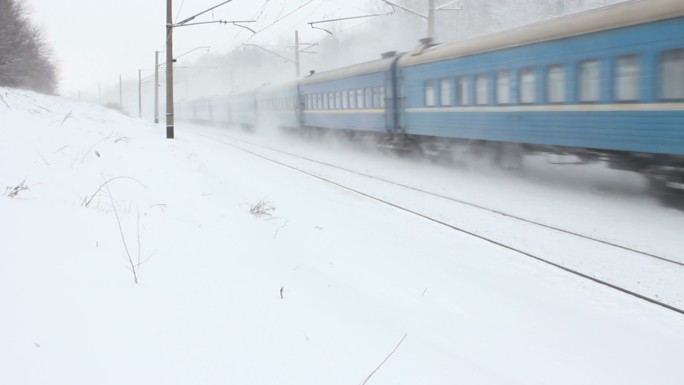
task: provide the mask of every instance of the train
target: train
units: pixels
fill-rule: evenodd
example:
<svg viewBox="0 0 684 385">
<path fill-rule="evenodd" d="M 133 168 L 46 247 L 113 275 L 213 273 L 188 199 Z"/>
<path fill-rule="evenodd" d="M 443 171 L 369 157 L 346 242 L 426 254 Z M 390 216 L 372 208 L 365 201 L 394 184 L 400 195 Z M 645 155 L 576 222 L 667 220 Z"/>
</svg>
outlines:
<svg viewBox="0 0 684 385">
<path fill-rule="evenodd" d="M 425 38 L 412 52 L 386 52 L 377 60 L 309 75 L 288 83 L 265 86 L 246 92 L 179 103 L 176 112 L 178 118 L 218 124 L 341 132 L 350 137 L 371 137 L 380 146 L 402 151 L 419 151 L 427 155 L 453 157 L 465 148 L 492 151 L 502 163 L 515 162 L 521 154 L 546 153 L 569 155 L 583 162 L 603 161 L 612 168 L 637 172 L 647 177 L 653 188 L 679 198 L 684 196 L 684 0 L 634 0 L 458 42 L 436 44 Z"/>
</svg>

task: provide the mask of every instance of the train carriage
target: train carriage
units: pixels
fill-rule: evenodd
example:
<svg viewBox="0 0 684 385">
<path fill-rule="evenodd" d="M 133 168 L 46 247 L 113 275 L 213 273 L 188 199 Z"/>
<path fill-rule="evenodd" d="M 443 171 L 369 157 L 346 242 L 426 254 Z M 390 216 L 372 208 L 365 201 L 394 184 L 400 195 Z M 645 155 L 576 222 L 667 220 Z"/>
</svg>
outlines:
<svg viewBox="0 0 684 385">
<path fill-rule="evenodd" d="M 345 130 L 365 132 L 384 132 L 393 129 L 390 123 L 393 119 L 394 112 L 393 103 L 387 101 L 392 99 L 393 91 L 393 69 L 398 58 L 391 54 L 387 54 L 379 60 L 313 75 L 301 80 L 299 86 L 299 90 L 302 103 L 302 126 L 338 130 Z"/>
<path fill-rule="evenodd" d="M 409 135 L 470 140 L 501 142 L 625 153 L 634 167 L 649 167 L 655 157 L 660 163 L 681 162 L 684 153 L 684 2 L 673 0 L 654 0 L 626 3 L 540 23 L 466 42 L 447 44 L 427 49 L 417 54 L 404 55 L 399 64 L 403 105 L 399 129 Z M 634 159 L 647 159 L 636 166 Z M 624 158 L 616 158 L 618 163 L 625 162 Z"/>
<path fill-rule="evenodd" d="M 301 117 L 299 111 L 298 83 L 294 81 L 288 83 L 272 86 L 266 86 L 259 89 L 256 94 L 256 103 L 259 113 L 260 125 L 287 128 L 299 128 Z"/>
<path fill-rule="evenodd" d="M 496 150 L 497 161 L 512 148 L 518 160 L 520 150 L 572 154 L 586 160 L 605 160 L 611 167 L 643 173 L 659 188 L 684 191 L 684 0 L 635 0 L 461 42 L 433 45 L 426 41 L 414 51 L 399 55 L 387 54 L 378 60 L 311 75 L 298 81 L 231 96 L 227 104 L 209 105 L 209 110 L 199 112 L 213 120 L 216 108 L 228 108 L 228 123 L 254 127 L 260 122 L 283 127 L 331 130 L 371 137 L 380 145 L 402 150 L 420 149 L 430 155 L 450 154 L 460 144 Z"/>
<path fill-rule="evenodd" d="M 245 128 L 251 128 L 256 127 L 259 122 L 259 113 L 257 108 L 256 91 L 251 91 L 229 95 L 227 104 L 228 124 L 235 125 Z"/>
</svg>

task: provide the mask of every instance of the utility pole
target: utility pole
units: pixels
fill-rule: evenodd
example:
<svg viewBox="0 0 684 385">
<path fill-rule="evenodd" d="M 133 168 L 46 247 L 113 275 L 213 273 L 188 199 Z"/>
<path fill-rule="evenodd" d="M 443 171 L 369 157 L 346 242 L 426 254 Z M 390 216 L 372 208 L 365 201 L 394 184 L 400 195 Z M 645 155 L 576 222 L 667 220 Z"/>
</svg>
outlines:
<svg viewBox="0 0 684 385">
<path fill-rule="evenodd" d="M 159 65 L 159 55 L 160 51 L 155 51 L 155 69 L 154 92 L 154 123 L 157 124 L 159 123 L 159 75 L 158 71 Z"/>
<path fill-rule="evenodd" d="M 174 109 L 173 86 L 173 31 L 172 8 L 172 0 L 167 0 L 167 16 L 166 33 L 167 37 L 166 44 L 166 139 L 174 139 Z"/>
<path fill-rule="evenodd" d="M 431 38 L 434 38 L 435 34 L 435 0 L 429 0 L 428 3 L 428 25 L 427 36 Z"/>
<path fill-rule="evenodd" d="M 299 37 L 298 32 L 299 31 L 295 30 L 295 56 L 296 74 L 296 78 L 300 78 L 300 58 Z"/>
<path fill-rule="evenodd" d="M 389 0 L 379 0 L 381 1 L 395 8 L 395 7 L 412 14 L 420 17 L 427 20 L 428 24 L 427 31 L 429 38 L 434 38 L 435 32 L 435 25 L 436 11 L 456 11 L 463 10 L 463 8 L 459 6 L 458 8 L 447 8 L 459 2 L 458 0 L 447 3 L 438 7 L 435 4 L 435 0 L 428 0 L 428 14 L 426 15 L 419 12 L 406 7 Z"/>
<path fill-rule="evenodd" d="M 295 64 L 295 70 L 296 78 L 300 78 L 301 58 L 301 53 L 308 53 L 313 54 L 317 52 L 307 51 L 317 45 L 319 43 L 300 43 L 299 37 L 298 30 L 295 30 L 295 42 L 294 46 L 285 46 L 288 48 L 294 48 L 295 53 L 294 60 L 278 53 L 270 50 L 258 45 L 252 44 L 243 44 L 243 46 L 252 46 L 267 52 L 273 55 L 281 58 L 291 63 Z"/>
<path fill-rule="evenodd" d="M 138 82 L 138 90 L 139 118 L 143 117 L 142 116 L 142 81 L 141 74 L 142 70 L 140 69 L 139 68 L 138 75 L 139 73 Z"/>
<path fill-rule="evenodd" d="M 205 24 L 211 24 L 215 23 L 226 24 L 232 24 L 236 26 L 248 29 L 254 33 L 257 33 L 247 27 L 243 26 L 237 23 L 247 23 L 256 21 L 233 21 L 219 20 L 204 22 L 188 23 L 199 16 L 207 13 L 234 0 L 226 0 L 217 5 L 190 17 L 175 24 L 173 23 L 172 12 L 172 0 L 167 0 L 166 25 L 166 105 L 166 125 L 167 139 L 174 139 L 174 108 L 173 85 L 173 28 L 178 27 Z"/>
</svg>

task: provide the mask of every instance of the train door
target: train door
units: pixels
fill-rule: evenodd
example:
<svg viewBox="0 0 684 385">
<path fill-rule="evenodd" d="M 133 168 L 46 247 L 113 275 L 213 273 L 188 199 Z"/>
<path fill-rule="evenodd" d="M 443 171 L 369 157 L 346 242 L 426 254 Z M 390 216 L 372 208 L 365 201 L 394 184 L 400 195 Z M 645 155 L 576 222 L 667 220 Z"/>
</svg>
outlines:
<svg viewBox="0 0 684 385">
<path fill-rule="evenodd" d="M 303 127 L 305 122 L 304 110 L 305 108 L 305 101 L 301 91 L 300 83 L 297 81 L 296 92 L 296 96 L 295 110 L 298 127 L 299 128 Z"/>
<path fill-rule="evenodd" d="M 401 122 L 400 112 L 403 108 L 403 101 L 402 94 L 398 86 L 401 82 L 399 78 L 399 73 L 398 62 L 402 55 L 397 55 L 392 62 L 389 71 L 386 72 L 384 91 L 382 96 L 384 103 L 386 131 L 389 133 L 396 133 L 400 132 Z"/>
</svg>

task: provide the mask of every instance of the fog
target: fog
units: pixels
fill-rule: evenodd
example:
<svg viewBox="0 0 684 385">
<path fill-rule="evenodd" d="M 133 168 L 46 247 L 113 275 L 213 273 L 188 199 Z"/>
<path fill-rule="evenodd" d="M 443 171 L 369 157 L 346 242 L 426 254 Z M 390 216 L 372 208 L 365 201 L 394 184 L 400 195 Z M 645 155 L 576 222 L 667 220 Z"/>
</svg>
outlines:
<svg viewBox="0 0 684 385">
<path fill-rule="evenodd" d="M 257 34 L 254 38 L 242 28 L 230 32 L 234 37 L 233 48 L 208 47 L 178 58 L 174 68 L 175 101 L 183 101 L 241 92 L 296 79 L 295 50 L 295 30 L 300 32 L 300 76 L 306 76 L 311 71 L 320 72 L 378 59 L 382 53 L 390 51 L 408 51 L 418 46 L 418 40 L 427 36 L 427 23 L 425 19 L 375 0 L 368 0 L 365 7 L 358 7 L 357 15 L 380 14 L 384 16 L 330 22 L 315 25 L 328 31 L 312 29 L 307 24 L 311 20 L 296 13 L 291 16 L 302 21 L 294 24 L 289 29 L 265 42 Z M 453 6 L 461 9 L 436 11 L 435 43 L 459 41 L 581 11 L 622 2 L 625 0 L 568 0 L 560 1 L 538 0 L 517 1 L 509 0 L 463 0 Z M 100 95 L 84 94 L 79 97 L 98 101 L 103 104 L 117 105 L 121 102 L 124 111 L 133 116 L 139 114 L 138 93 L 138 79 L 125 77 L 120 86 L 118 82 L 102 84 Z M 141 81 L 142 116 L 153 119 L 154 103 L 154 76 L 151 71 L 145 71 Z M 396 0 L 400 4 L 423 14 L 427 14 L 427 0 Z M 160 114 L 163 115 L 164 106 L 165 78 L 164 66 L 160 66 Z M 276 22 L 283 12 L 272 10 L 273 14 L 266 13 L 261 16 L 265 21 L 260 24 L 268 25 L 268 16 Z M 325 18 L 332 19 L 346 15 L 329 14 Z M 437 1 L 437 7 L 450 3 Z"/>
</svg>

